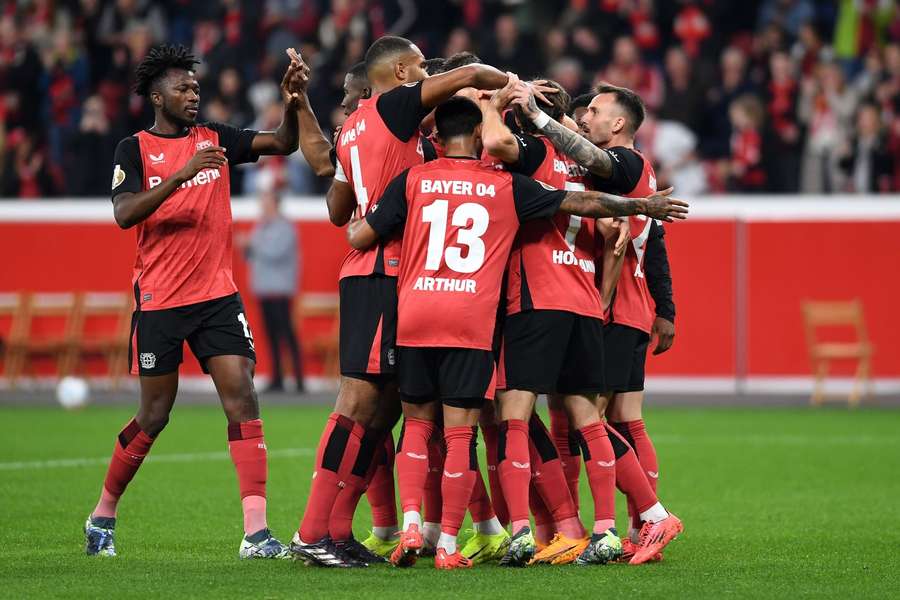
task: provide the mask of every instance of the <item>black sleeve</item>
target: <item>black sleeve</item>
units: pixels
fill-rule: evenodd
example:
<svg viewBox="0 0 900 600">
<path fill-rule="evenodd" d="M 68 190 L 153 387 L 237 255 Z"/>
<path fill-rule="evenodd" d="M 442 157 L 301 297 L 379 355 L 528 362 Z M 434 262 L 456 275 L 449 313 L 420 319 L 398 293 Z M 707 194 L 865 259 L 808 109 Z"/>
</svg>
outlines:
<svg viewBox="0 0 900 600">
<path fill-rule="evenodd" d="M 437 151 L 432 141 L 428 138 L 424 136 L 421 136 L 421 140 L 422 146 L 424 163 L 438 159 Z"/>
<path fill-rule="evenodd" d="M 545 144 L 537 137 L 526 134 L 514 134 L 519 150 L 519 157 L 516 163 L 506 165 L 508 170 L 517 173 L 528 176 L 533 175 L 543 162 L 545 160 L 547 151 Z"/>
<path fill-rule="evenodd" d="M 654 220 L 651 224 L 649 235 L 646 243 L 645 260 L 645 272 L 648 289 L 656 305 L 656 315 L 674 323 L 675 317 L 675 307 L 673 299 L 672 283 L 668 258 L 664 238 L 665 232 L 663 226 L 658 222 Z"/>
<path fill-rule="evenodd" d="M 412 135 L 418 134 L 421 121 L 432 110 L 422 105 L 421 96 L 421 81 L 411 84 L 405 84 L 397 87 L 379 96 L 376 102 L 376 106 L 379 114 L 390 131 L 401 141 L 408 141 Z"/>
<path fill-rule="evenodd" d="M 329 151 L 329 159 L 333 167 L 336 168 L 337 166 L 337 157 L 336 148 L 332 146 Z"/>
<path fill-rule="evenodd" d="M 112 181 L 111 198 L 123 192 L 138 193 L 142 191 L 143 171 L 138 137 L 131 136 L 121 140 L 116 147 L 114 155 L 114 167 Z"/>
<path fill-rule="evenodd" d="M 215 131 L 219 134 L 219 145 L 226 149 L 226 157 L 230 164 L 234 165 L 255 162 L 259 159 L 259 154 L 252 152 L 252 141 L 259 132 L 251 129 L 240 129 L 228 124 L 213 122 L 203 123 L 203 125 Z"/>
<path fill-rule="evenodd" d="M 399 227 L 405 223 L 407 214 L 407 200 L 405 195 L 408 175 L 408 168 L 392 180 L 375 206 L 366 216 L 367 223 L 383 238 L 387 237 Z"/>
<path fill-rule="evenodd" d="M 517 213 L 520 223 L 525 221 L 551 217 L 556 214 L 567 193 L 517 173 L 512 173 L 512 180 L 513 195 Z"/>
<path fill-rule="evenodd" d="M 592 175 L 593 186 L 595 190 L 620 195 L 626 195 L 632 192 L 640 180 L 643 172 L 643 158 L 633 150 L 625 147 L 614 147 L 603 151 L 610 156 L 612 167 L 612 175 L 607 178 Z"/>
<path fill-rule="evenodd" d="M 505 125 L 510 129 L 512 133 L 517 134 L 521 133 L 521 129 L 516 119 L 515 111 L 511 109 L 507 109 L 504 113 L 502 118 Z"/>
</svg>

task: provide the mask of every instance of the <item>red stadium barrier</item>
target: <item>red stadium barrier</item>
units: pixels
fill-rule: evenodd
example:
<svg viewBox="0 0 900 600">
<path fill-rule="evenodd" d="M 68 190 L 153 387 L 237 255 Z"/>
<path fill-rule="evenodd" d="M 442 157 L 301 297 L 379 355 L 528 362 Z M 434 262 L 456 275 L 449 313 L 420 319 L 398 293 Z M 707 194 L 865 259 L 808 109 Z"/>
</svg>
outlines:
<svg viewBox="0 0 900 600">
<path fill-rule="evenodd" d="M 733 382 L 735 378 L 808 377 L 810 373 L 800 311 L 801 300 L 861 298 L 875 349 L 873 376 L 882 379 L 900 379 L 900 361 L 894 348 L 899 331 L 895 302 L 900 293 L 900 282 L 894 275 L 900 254 L 900 198 L 880 199 L 818 197 L 806 200 L 774 197 L 728 198 L 695 201 L 690 221 L 668 226 L 666 236 L 672 269 L 678 316 L 676 344 L 668 354 L 651 358 L 647 373 L 697 382 Z M 0 272 L 0 291 L 128 291 L 134 251 L 134 233 L 115 226 L 108 200 L 13 203 L 0 206 L 0 253 L 5 257 Z M 286 212 L 297 224 L 303 256 L 302 291 L 336 292 L 338 267 L 346 249 L 343 231 L 327 223 L 324 203 L 317 199 L 291 199 L 284 202 Z M 240 256 L 234 256 L 235 278 L 243 295 L 257 342 L 260 374 L 267 374 L 270 363 L 257 305 L 247 286 L 246 265 Z M 237 230 L 250 229 L 257 208 L 252 200 L 237 200 L 232 204 Z M 199 367 L 187 351 L 184 374 L 200 374 Z M 311 356 L 306 368 L 314 375 L 322 371 Z M 307 339 L 314 322 L 300 332 Z"/>
</svg>

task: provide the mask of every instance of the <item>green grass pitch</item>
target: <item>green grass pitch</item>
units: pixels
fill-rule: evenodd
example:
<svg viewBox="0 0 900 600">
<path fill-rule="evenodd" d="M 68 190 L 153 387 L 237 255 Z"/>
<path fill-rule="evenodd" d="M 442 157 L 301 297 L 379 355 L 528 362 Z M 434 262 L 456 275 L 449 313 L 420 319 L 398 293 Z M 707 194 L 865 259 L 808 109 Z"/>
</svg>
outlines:
<svg viewBox="0 0 900 600">
<path fill-rule="evenodd" d="M 1 408 L 4 431 L 0 439 L 0 504 L 4 521 L 0 535 L 0 578 L 3 597 L 282 598 L 448 598 L 757 597 L 898 597 L 900 582 L 900 412 L 887 410 L 723 409 L 648 409 L 647 421 L 661 457 L 661 499 L 684 520 L 686 532 L 667 549 L 664 562 L 645 566 L 549 567 L 507 570 L 488 565 L 465 572 L 436 572 L 425 558 L 411 570 L 376 567 L 351 572 L 314 569 L 292 562 L 238 562 L 236 555 L 241 535 L 241 517 L 234 472 L 227 455 L 224 416 L 213 406 L 176 407 L 170 423 L 120 503 L 116 559 L 84 557 L 81 527 L 98 494 L 115 435 L 133 411 L 127 407 L 93 407 L 74 414 L 51 408 Z M 298 523 L 310 481 L 312 455 L 328 408 L 280 407 L 263 409 L 270 454 L 269 521 L 276 534 L 286 543 Z M 359 538 L 367 535 L 368 508 L 363 502 L 354 527 Z M 582 486 L 582 511 L 587 520 L 592 512 L 588 489 Z"/>
</svg>

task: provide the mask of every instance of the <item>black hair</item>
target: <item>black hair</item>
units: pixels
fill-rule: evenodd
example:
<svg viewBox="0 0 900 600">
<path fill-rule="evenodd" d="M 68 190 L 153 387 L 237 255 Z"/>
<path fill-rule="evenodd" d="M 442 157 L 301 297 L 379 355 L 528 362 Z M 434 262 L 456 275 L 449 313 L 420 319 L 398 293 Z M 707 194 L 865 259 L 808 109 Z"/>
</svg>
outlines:
<svg viewBox="0 0 900 600">
<path fill-rule="evenodd" d="M 355 64 L 348 70 L 347 75 L 350 75 L 351 79 L 362 79 L 368 81 L 367 75 L 366 64 L 364 61 L 362 61 Z"/>
<path fill-rule="evenodd" d="M 429 76 L 434 75 L 444 72 L 446 70 L 445 65 L 445 59 L 439 57 L 433 58 L 425 60 L 425 69 Z"/>
<path fill-rule="evenodd" d="M 151 49 L 138 65 L 135 71 L 135 82 L 133 88 L 135 93 L 141 96 L 147 97 L 156 81 L 163 77 L 169 69 L 175 69 L 193 71 L 195 65 L 200 62 L 184 45 L 160 45 Z"/>
<path fill-rule="evenodd" d="M 470 52 L 464 51 L 463 52 L 459 52 L 447 58 L 444 62 L 443 70 L 447 71 L 471 64 L 481 64 L 483 61 L 476 55 Z"/>
<path fill-rule="evenodd" d="M 568 112 L 571 98 L 567 91 L 557 82 L 552 80 L 547 79 L 544 84 L 557 90 L 556 94 L 546 94 L 547 99 L 552 103 L 549 105 L 539 103 L 540 108 L 556 121 L 561 122 L 563 118 Z M 521 107 L 515 106 L 514 111 L 522 129 L 525 132 L 533 135 L 539 132 L 530 119 L 524 116 Z"/>
<path fill-rule="evenodd" d="M 573 116 L 574 111 L 579 108 L 587 108 L 594 97 L 596 95 L 592 93 L 586 93 L 578 96 L 572 99 L 569 105 L 569 110 L 567 111 L 570 116 Z"/>
<path fill-rule="evenodd" d="M 645 109 L 643 101 L 638 94 L 627 88 L 605 84 L 597 85 L 596 94 L 613 94 L 615 101 L 626 112 L 627 116 L 630 133 L 634 134 L 640 127 L 645 117 Z"/>
<path fill-rule="evenodd" d="M 438 105 L 435 111 L 435 122 L 438 135 L 444 141 L 456 136 L 472 134 L 477 126 L 482 122 L 482 114 L 478 105 L 468 98 L 461 96 L 454 96 Z"/>
<path fill-rule="evenodd" d="M 409 39 L 396 36 L 382 36 L 372 43 L 365 55 L 365 62 L 367 70 L 369 71 L 386 58 L 401 53 L 410 51 L 413 44 Z"/>
</svg>

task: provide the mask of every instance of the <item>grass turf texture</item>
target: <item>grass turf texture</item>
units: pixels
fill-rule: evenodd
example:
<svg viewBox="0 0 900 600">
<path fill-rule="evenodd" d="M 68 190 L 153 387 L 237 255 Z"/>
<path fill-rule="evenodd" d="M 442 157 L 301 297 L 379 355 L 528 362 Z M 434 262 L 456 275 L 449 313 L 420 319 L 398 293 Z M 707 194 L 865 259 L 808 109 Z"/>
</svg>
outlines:
<svg viewBox="0 0 900 600">
<path fill-rule="evenodd" d="M 4 435 L 0 437 L 0 501 L 4 513 L 0 544 L 0 579 L 5 597 L 99 597 L 138 593 L 143 597 L 204 597 L 315 598 L 374 597 L 433 599 L 492 595 L 551 598 L 642 595 L 676 597 L 869 597 L 895 595 L 900 586 L 896 560 L 900 546 L 900 412 L 885 410 L 707 409 L 650 409 L 647 420 L 661 458 L 661 490 L 664 501 L 685 521 L 686 532 L 668 548 L 663 563 L 644 566 L 544 567 L 510 570 L 484 565 L 467 572 L 436 572 L 428 558 L 409 571 L 380 566 L 351 572 L 309 568 L 294 562 L 237 561 L 242 522 L 234 472 L 227 454 L 224 418 L 216 407 L 176 407 L 170 423 L 120 503 L 116 559 L 86 558 L 80 526 L 95 503 L 116 433 L 133 412 L 126 408 L 93 407 L 73 414 L 50 408 L 3 408 Z M 287 543 L 306 501 L 314 449 L 328 409 L 272 407 L 263 410 L 270 454 L 269 521 L 276 534 Z M 358 538 L 367 535 L 368 507 L 363 501 L 354 527 Z M 582 476 L 582 512 L 587 520 L 593 511 L 589 493 Z M 620 502 L 620 527 L 626 523 Z"/>
</svg>

